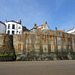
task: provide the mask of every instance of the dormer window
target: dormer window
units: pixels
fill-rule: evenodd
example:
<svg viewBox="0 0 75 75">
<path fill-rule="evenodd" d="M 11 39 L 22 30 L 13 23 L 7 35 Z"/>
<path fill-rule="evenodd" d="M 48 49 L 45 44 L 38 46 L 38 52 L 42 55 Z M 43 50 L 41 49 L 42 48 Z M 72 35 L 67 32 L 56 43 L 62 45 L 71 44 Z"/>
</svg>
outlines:
<svg viewBox="0 0 75 75">
<path fill-rule="evenodd" d="M 15 29 L 15 25 L 13 23 L 12 25 L 12 29 Z"/>
</svg>

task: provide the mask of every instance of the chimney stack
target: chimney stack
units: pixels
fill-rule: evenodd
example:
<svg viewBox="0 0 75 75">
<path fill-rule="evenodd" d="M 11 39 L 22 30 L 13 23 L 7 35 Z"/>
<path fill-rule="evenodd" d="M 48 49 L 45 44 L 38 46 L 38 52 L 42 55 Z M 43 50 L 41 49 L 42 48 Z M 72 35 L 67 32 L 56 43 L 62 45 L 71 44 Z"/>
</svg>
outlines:
<svg viewBox="0 0 75 75">
<path fill-rule="evenodd" d="M 21 18 L 19 22 L 21 25 Z"/>
<path fill-rule="evenodd" d="M 45 24 L 47 24 L 47 21 L 45 21 Z"/>
<path fill-rule="evenodd" d="M 37 27 L 36 22 L 34 25 L 35 30 Z"/>
<path fill-rule="evenodd" d="M 33 25 L 36 26 L 36 23 Z"/>
<path fill-rule="evenodd" d="M 63 31 L 65 32 L 65 28 Z"/>
<path fill-rule="evenodd" d="M 57 27 L 55 27 L 55 31 L 57 31 Z"/>
</svg>

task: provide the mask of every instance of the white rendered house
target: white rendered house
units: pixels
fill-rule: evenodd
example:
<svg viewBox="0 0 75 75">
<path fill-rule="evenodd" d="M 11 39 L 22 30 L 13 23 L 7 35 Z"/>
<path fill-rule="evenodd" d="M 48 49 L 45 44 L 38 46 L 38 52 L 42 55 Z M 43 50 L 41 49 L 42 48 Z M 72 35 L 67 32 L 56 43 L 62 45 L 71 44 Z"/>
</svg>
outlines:
<svg viewBox="0 0 75 75">
<path fill-rule="evenodd" d="M 67 33 L 74 34 L 75 34 L 75 27 L 67 31 Z"/>
<path fill-rule="evenodd" d="M 2 22 L 0 20 L 0 33 L 6 33 L 6 25 Z"/>
<path fill-rule="evenodd" d="M 5 22 L 6 26 L 6 34 L 12 35 L 13 34 L 22 34 L 23 31 L 27 30 L 26 27 L 22 26 L 21 24 L 21 20 L 17 22 L 17 21 L 10 20 L 12 21 L 7 21 Z"/>
</svg>

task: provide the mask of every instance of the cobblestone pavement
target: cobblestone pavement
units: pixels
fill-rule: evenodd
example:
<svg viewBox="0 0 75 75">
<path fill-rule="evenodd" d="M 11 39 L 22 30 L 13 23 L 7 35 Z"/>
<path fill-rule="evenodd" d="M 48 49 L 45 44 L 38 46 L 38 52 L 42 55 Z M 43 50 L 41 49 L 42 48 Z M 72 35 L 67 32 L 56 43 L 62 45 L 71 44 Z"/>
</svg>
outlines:
<svg viewBox="0 0 75 75">
<path fill-rule="evenodd" d="M 75 60 L 63 60 L 61 61 L 26 61 L 16 62 L 18 61 L 14 62 L 0 62 L 0 75 L 75 75 Z"/>
</svg>

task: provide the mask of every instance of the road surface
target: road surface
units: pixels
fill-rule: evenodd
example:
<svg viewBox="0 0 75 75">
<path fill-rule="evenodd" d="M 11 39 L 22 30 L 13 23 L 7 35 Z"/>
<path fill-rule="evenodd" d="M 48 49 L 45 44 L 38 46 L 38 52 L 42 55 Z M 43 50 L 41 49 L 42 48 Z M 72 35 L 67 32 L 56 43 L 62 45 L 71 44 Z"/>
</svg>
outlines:
<svg viewBox="0 0 75 75">
<path fill-rule="evenodd" d="M 63 60 L 61 61 L 24 61 L 16 62 L 18 61 L 12 62 L 0 62 L 0 75 L 75 75 L 75 60 L 64 60 L 66 61 Z"/>
</svg>

